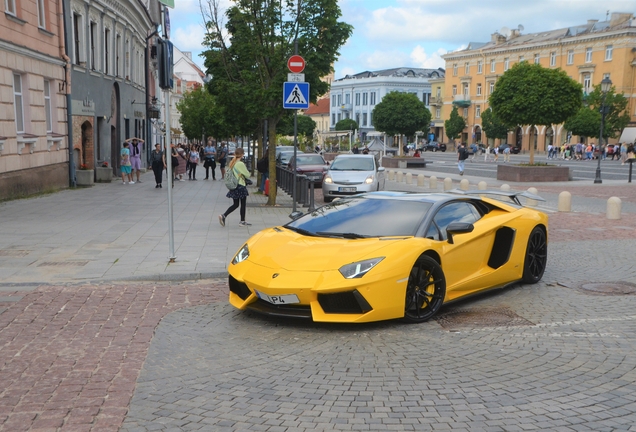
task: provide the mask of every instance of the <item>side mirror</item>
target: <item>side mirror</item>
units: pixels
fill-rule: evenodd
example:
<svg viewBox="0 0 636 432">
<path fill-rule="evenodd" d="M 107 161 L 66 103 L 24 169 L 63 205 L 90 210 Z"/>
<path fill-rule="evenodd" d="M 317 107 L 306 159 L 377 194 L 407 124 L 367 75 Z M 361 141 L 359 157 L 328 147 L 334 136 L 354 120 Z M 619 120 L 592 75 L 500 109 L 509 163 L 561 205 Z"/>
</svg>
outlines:
<svg viewBox="0 0 636 432">
<path fill-rule="evenodd" d="M 385 171 L 385 167 L 378 167 L 378 172 L 382 172 Z"/>
<path fill-rule="evenodd" d="M 288 216 L 293 220 L 295 220 L 299 218 L 304 215 L 304 213 L 300 211 L 295 211 L 297 212 L 293 212 Z"/>
<path fill-rule="evenodd" d="M 473 224 L 469 223 L 459 222 L 453 222 L 447 226 L 446 230 L 447 234 L 448 243 L 453 244 L 453 235 L 467 233 L 473 232 L 474 228 Z"/>
</svg>

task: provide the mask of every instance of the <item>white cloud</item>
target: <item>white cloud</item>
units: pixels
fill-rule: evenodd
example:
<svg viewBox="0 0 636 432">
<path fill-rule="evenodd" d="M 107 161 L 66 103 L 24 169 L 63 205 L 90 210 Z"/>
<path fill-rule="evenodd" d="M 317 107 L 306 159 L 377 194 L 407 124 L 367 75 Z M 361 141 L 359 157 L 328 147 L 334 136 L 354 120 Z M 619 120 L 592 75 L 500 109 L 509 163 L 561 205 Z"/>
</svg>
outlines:
<svg viewBox="0 0 636 432">
<path fill-rule="evenodd" d="M 440 56 L 444 54 L 448 51 L 442 48 L 441 48 L 434 52 L 430 55 L 427 54 L 424 48 L 419 45 L 417 45 L 410 54 L 413 66 L 424 68 L 429 68 L 433 69 L 445 67 L 445 62 Z"/>
<path fill-rule="evenodd" d="M 179 27 L 172 30 L 171 41 L 182 51 L 201 51 L 201 43 L 204 37 L 205 31 L 201 24 L 190 24 L 184 27 Z"/>
</svg>

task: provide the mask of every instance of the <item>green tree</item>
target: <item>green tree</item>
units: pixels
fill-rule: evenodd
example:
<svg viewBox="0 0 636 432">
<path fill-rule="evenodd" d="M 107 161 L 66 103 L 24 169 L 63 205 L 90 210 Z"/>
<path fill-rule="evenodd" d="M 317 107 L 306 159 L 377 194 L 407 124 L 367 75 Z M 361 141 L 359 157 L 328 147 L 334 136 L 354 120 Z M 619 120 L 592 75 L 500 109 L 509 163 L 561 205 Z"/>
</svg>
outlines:
<svg viewBox="0 0 636 432">
<path fill-rule="evenodd" d="M 416 95 L 408 93 L 402 93 L 393 91 L 385 95 L 381 102 L 377 104 L 373 111 L 373 123 L 376 130 L 380 131 L 392 136 L 399 135 L 404 135 L 408 138 L 413 137 L 417 131 L 428 132 L 431 119 L 431 114 L 424 104 Z"/>
<path fill-rule="evenodd" d="M 312 137 L 317 124 L 311 117 L 302 115 L 297 115 L 297 130 L 298 136 Z M 276 131 L 277 135 L 290 136 L 294 135 L 294 115 L 287 115 L 280 120 L 277 126 Z"/>
<path fill-rule="evenodd" d="M 274 0 L 234 0 L 225 13 L 221 11 L 220 0 L 201 0 L 207 31 L 204 43 L 208 48 L 204 53 L 207 73 L 213 76 L 210 88 L 226 108 L 226 112 L 236 120 L 235 127 L 248 128 L 260 134 L 259 122 L 267 119 L 269 140 L 269 176 L 274 185 L 276 179 L 275 162 L 276 126 L 285 113 L 282 104 L 282 93 L 283 83 L 287 78 L 286 60 L 295 52 L 295 40 L 299 51 L 306 61 L 305 79 L 310 85 L 310 101 L 315 102 L 318 94 L 324 94 L 328 89 L 328 84 L 319 79 L 331 72 L 340 48 L 351 35 L 352 26 L 337 20 L 342 16 L 337 0 L 305 0 L 301 2 Z M 268 205 L 276 205 L 276 187 L 269 194 Z"/>
<path fill-rule="evenodd" d="M 496 116 L 492 112 L 491 108 L 487 108 L 481 115 L 482 124 L 482 128 L 486 135 L 490 139 L 507 139 L 508 133 L 510 128 L 506 125 Z"/>
<path fill-rule="evenodd" d="M 358 129 L 358 125 L 356 121 L 352 119 L 348 118 L 350 119 L 345 118 L 337 122 L 335 126 L 335 130 L 338 131 L 353 131 L 357 129 Z"/>
<path fill-rule="evenodd" d="M 606 143 L 608 138 L 618 138 L 631 119 L 628 112 L 628 100 L 623 93 L 616 93 L 615 87 L 611 87 L 605 96 L 604 102 L 607 109 L 603 132 L 603 137 Z M 594 90 L 587 96 L 585 102 L 590 109 L 599 112 L 598 129 L 595 135 L 587 135 L 597 137 L 600 135 L 600 109 L 603 102 L 603 96 L 600 84 L 594 86 Z"/>
<path fill-rule="evenodd" d="M 464 118 L 459 115 L 457 107 L 453 107 L 449 119 L 444 122 L 445 132 L 448 138 L 454 141 L 461 136 L 462 131 L 466 128 L 466 123 Z"/>
<path fill-rule="evenodd" d="M 180 121 L 185 135 L 188 139 L 194 139 L 201 138 L 202 134 L 215 137 L 224 136 L 227 131 L 223 119 L 223 108 L 217 104 L 215 98 L 204 87 L 199 87 L 191 91 L 185 93 L 182 99 L 178 102 L 176 106 L 181 115 Z"/>
<path fill-rule="evenodd" d="M 601 113 L 597 110 L 590 109 L 589 107 L 583 107 L 573 116 L 568 119 L 564 124 L 564 129 L 568 130 L 574 135 L 586 137 L 599 137 L 600 131 Z"/>
<path fill-rule="evenodd" d="M 582 86 L 570 78 L 563 70 L 545 68 L 538 64 L 527 62 L 522 62 L 516 64 L 507 71 L 503 75 L 497 82 L 494 90 L 489 99 L 490 104 L 495 115 L 507 125 L 542 125 L 546 126 L 563 123 L 580 109 L 582 105 Z M 534 146 L 530 146 L 530 164 L 534 164 Z"/>
</svg>

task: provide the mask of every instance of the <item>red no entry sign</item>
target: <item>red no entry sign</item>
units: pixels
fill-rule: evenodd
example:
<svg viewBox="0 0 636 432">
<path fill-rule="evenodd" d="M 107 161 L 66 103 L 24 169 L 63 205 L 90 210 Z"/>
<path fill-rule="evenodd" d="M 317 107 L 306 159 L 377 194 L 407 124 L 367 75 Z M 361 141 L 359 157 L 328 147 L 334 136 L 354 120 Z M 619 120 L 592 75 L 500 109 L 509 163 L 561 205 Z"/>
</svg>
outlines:
<svg viewBox="0 0 636 432">
<path fill-rule="evenodd" d="M 289 58 L 289 59 L 287 63 L 288 69 L 293 73 L 300 73 L 304 70 L 305 66 L 305 60 L 299 55 L 294 55 Z"/>
</svg>

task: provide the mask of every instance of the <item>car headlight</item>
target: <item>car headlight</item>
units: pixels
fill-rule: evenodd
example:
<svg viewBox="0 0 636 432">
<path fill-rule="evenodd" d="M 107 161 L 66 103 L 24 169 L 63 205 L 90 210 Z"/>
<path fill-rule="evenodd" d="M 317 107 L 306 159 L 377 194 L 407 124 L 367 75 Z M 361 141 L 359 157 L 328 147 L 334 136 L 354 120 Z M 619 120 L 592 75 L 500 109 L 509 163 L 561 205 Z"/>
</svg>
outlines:
<svg viewBox="0 0 636 432">
<path fill-rule="evenodd" d="M 332 178 L 328 175 L 324 178 L 324 183 L 330 184 L 334 183 L 333 182 Z"/>
<path fill-rule="evenodd" d="M 368 176 L 365 180 L 365 184 L 372 184 L 374 179 L 374 177 L 375 176 L 372 175 Z"/>
<path fill-rule="evenodd" d="M 375 266 L 385 258 L 380 256 L 379 258 L 375 258 L 361 261 L 345 265 L 340 268 L 339 271 L 345 278 L 349 279 L 356 278 L 360 278 L 368 272 Z"/>
<path fill-rule="evenodd" d="M 249 257 L 249 250 L 247 244 L 245 244 L 237 253 L 231 262 L 234 265 L 244 261 Z"/>
</svg>

